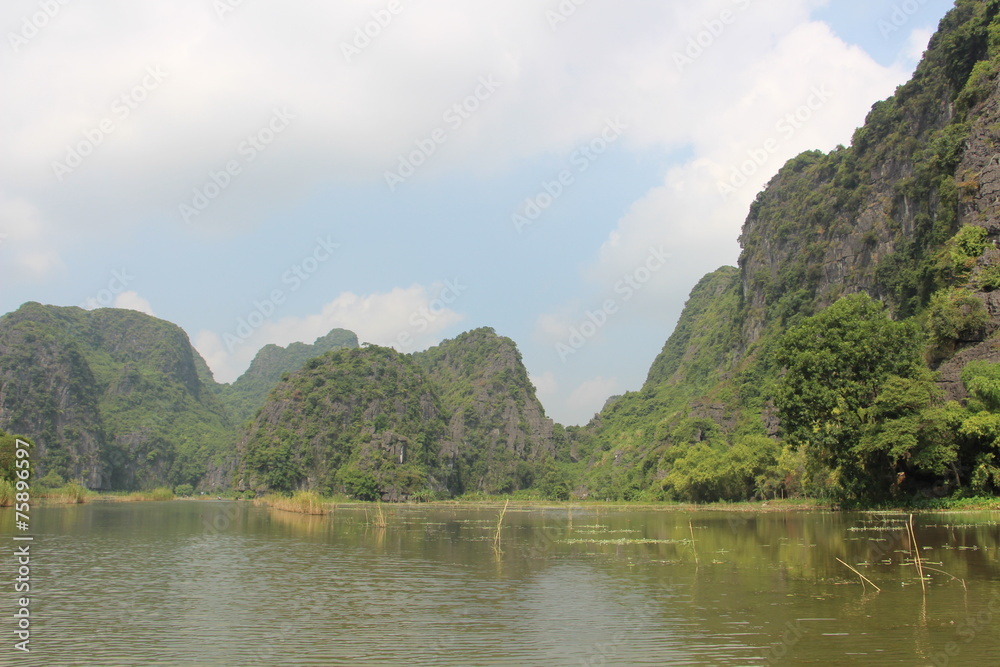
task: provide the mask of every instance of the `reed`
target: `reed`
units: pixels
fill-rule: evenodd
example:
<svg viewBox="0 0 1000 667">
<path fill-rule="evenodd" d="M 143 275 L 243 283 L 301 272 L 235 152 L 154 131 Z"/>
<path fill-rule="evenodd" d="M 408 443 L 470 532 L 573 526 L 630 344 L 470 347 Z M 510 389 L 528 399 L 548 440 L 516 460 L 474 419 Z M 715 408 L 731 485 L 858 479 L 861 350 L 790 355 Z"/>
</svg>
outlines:
<svg viewBox="0 0 1000 667">
<path fill-rule="evenodd" d="M 926 594 L 926 582 L 924 576 L 923 566 L 919 551 L 919 547 L 916 540 L 913 525 L 913 515 L 910 513 L 907 527 L 909 536 L 912 543 L 912 553 L 922 587 L 922 591 Z"/>
<path fill-rule="evenodd" d="M 376 502 L 375 512 L 374 525 L 379 528 L 385 528 L 387 525 L 387 519 L 385 514 L 382 508 L 381 502 Z"/>
<path fill-rule="evenodd" d="M 500 551 L 500 541 L 502 524 L 509 502 L 509 498 L 505 502 L 504 506 L 498 515 L 496 530 L 494 538 L 494 550 L 498 552 Z"/>
<path fill-rule="evenodd" d="M 848 564 L 839 558 L 836 558 L 836 560 L 848 568 L 853 572 L 860 577 L 863 585 L 863 590 L 865 590 L 865 582 L 872 585 L 878 592 L 882 592 L 880 588 L 853 567 Z"/>
<path fill-rule="evenodd" d="M 0 480 L 0 506 L 9 506 L 13 505 L 15 497 L 15 488 L 13 483 L 7 480 Z"/>
<path fill-rule="evenodd" d="M 699 565 L 699 561 L 697 552 L 693 530 L 693 526 L 691 520 L 689 520 L 689 529 L 691 537 L 691 541 L 692 549 L 694 553 L 695 563 L 696 561 L 696 566 Z"/>
<path fill-rule="evenodd" d="M 83 504 L 86 500 L 88 496 L 92 496 L 93 492 L 88 491 L 85 487 L 75 482 L 70 482 L 58 488 L 45 491 L 40 497 L 47 504 Z"/>
<path fill-rule="evenodd" d="M 311 515 L 321 515 L 326 513 L 325 503 L 318 493 L 310 491 L 299 491 L 289 497 L 273 494 L 254 499 L 253 504 L 257 506 L 263 506 L 282 511 Z"/>
<path fill-rule="evenodd" d="M 950 577 L 953 581 L 957 581 L 961 582 L 966 592 L 968 592 L 968 588 L 965 580 L 957 577 L 943 570 L 926 566 L 922 566 L 924 570 L 928 570 L 940 573 Z"/>
</svg>

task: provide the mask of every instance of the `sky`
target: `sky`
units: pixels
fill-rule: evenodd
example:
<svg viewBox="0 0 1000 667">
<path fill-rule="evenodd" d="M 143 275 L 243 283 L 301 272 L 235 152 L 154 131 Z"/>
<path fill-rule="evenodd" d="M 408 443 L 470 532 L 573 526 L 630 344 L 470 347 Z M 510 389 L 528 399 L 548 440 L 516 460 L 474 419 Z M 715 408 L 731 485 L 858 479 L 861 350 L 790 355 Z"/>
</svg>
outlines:
<svg viewBox="0 0 1000 667">
<path fill-rule="evenodd" d="M 611 395 L 638 389 L 676 323 L 690 291 L 703 275 L 739 259 L 738 237 L 750 203 L 784 162 L 803 151 L 847 145 L 871 106 L 909 78 L 938 22 L 953 3 L 942 0 L 460 0 L 300 1 L 292 5 L 254 0 L 115 1 L 7 0 L 0 9 L 0 87 L 0 313 L 32 301 L 63 306 L 132 308 L 181 325 L 221 383 L 234 381 L 265 343 L 311 342 L 337 326 L 355 331 L 361 340 L 411 353 L 485 325 L 516 341 L 548 416 L 566 425 L 587 423 Z"/>
</svg>

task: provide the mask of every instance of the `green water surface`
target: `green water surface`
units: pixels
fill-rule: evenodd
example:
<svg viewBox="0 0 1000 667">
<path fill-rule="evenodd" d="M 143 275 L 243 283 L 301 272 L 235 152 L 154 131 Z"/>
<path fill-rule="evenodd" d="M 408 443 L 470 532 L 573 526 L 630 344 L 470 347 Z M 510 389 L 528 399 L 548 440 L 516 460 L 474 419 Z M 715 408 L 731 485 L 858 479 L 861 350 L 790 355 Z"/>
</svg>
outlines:
<svg viewBox="0 0 1000 667">
<path fill-rule="evenodd" d="M 926 590 L 919 579 L 904 515 L 827 512 L 776 513 L 576 508 L 507 510 L 496 550 L 497 508 L 385 505 L 386 526 L 374 526 L 374 506 L 342 506 L 326 517 L 309 517 L 232 502 L 175 501 L 38 508 L 31 513 L 31 654 L 15 651 L 16 569 L 13 511 L 0 510 L 0 570 L 6 583 L 0 591 L 0 665 L 668 665 L 1000 665 L 1000 512 L 920 514 L 913 519 Z M 867 585 L 838 558 L 871 580 Z"/>
</svg>

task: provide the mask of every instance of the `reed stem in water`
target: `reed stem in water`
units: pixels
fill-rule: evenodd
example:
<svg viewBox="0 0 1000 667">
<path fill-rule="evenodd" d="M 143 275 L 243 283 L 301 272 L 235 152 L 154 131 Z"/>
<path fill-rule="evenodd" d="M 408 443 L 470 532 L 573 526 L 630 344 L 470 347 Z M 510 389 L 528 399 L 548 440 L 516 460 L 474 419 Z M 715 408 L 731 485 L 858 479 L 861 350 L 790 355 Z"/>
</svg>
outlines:
<svg viewBox="0 0 1000 667">
<path fill-rule="evenodd" d="M 854 568 L 839 558 L 835 559 L 842 564 L 847 567 L 861 578 L 863 587 L 863 590 L 865 586 L 865 582 L 872 585 L 878 592 L 882 592 L 880 588 Z"/>
</svg>

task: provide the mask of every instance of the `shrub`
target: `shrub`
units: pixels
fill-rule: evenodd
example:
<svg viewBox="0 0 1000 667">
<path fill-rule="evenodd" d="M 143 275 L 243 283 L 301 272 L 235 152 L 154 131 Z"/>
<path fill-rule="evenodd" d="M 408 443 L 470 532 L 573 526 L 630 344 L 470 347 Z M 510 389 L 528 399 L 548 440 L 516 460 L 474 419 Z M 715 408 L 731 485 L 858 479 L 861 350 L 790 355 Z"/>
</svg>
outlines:
<svg viewBox="0 0 1000 667">
<path fill-rule="evenodd" d="M 989 315 L 983 303 L 966 289 L 950 289 L 936 293 L 931 299 L 927 314 L 927 324 L 931 334 L 930 361 L 935 362 L 947 358 L 955 351 L 956 344 L 962 342 L 974 342 L 982 339 L 989 320 Z"/>
<path fill-rule="evenodd" d="M 159 487 L 149 492 L 148 497 L 154 501 L 161 501 L 172 500 L 176 497 L 174 493 L 169 487 Z"/>
<path fill-rule="evenodd" d="M 979 285 L 981 290 L 988 292 L 1000 289 L 1000 263 L 984 268 L 979 275 Z"/>
<path fill-rule="evenodd" d="M 51 471 L 37 482 L 38 486 L 45 489 L 57 489 L 64 486 L 65 482 L 64 478 L 54 471 Z"/>
</svg>

